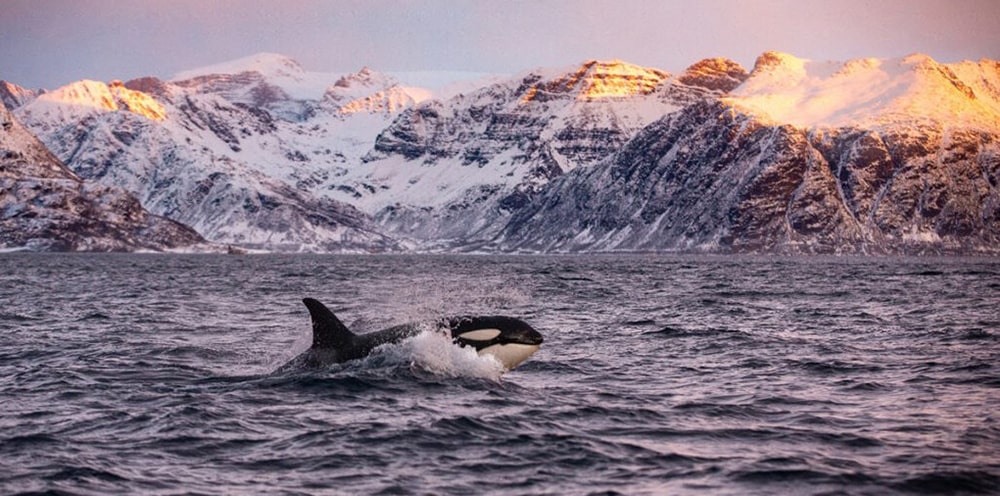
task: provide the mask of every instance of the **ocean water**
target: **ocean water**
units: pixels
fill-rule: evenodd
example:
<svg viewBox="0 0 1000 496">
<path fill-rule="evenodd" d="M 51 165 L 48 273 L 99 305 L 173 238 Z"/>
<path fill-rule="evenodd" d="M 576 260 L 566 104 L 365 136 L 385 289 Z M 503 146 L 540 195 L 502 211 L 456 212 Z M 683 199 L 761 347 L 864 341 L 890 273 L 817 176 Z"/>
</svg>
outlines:
<svg viewBox="0 0 1000 496">
<path fill-rule="evenodd" d="M 672 256 L 284 256 L 3 254 L 0 265 L 0 493 L 119 494 L 821 494 L 997 493 L 1000 486 L 1000 261 L 993 259 L 771 258 Z M 369 358 L 320 370 L 274 372 L 309 344 L 310 320 L 301 297 L 320 298 L 357 332 L 452 314 L 506 314 L 526 319 L 546 337 L 540 352 L 507 374 L 493 362 L 429 334 L 386 348 Z"/>
</svg>

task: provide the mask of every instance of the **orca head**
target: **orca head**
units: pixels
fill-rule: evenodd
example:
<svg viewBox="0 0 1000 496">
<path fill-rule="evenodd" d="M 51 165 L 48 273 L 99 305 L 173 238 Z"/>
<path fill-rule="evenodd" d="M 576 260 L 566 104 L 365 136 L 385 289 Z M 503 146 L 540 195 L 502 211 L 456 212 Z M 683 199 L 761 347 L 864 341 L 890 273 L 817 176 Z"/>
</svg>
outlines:
<svg viewBox="0 0 1000 496">
<path fill-rule="evenodd" d="M 454 342 L 463 347 L 467 346 L 475 348 L 479 355 L 490 355 L 497 359 L 509 371 L 531 356 L 539 348 L 543 341 L 542 335 L 525 322 L 515 318 L 499 316 L 485 316 L 483 317 L 460 317 L 451 319 L 448 324 Z"/>
</svg>

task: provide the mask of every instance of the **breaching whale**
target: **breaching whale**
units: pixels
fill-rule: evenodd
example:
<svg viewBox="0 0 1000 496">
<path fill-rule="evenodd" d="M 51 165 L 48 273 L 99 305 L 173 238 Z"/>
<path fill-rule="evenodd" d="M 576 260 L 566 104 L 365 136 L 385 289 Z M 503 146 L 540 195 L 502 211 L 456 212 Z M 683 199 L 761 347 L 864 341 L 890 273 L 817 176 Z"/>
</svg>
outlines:
<svg viewBox="0 0 1000 496">
<path fill-rule="evenodd" d="M 372 333 L 354 334 L 323 303 L 311 298 L 304 298 L 303 302 L 309 310 L 312 322 L 313 338 L 311 347 L 286 365 L 313 368 L 319 368 L 365 357 L 381 345 L 398 342 L 418 334 L 429 327 L 411 323 L 396 326 Z M 435 322 L 435 326 L 430 328 L 447 333 L 458 346 L 475 348 L 479 355 L 492 355 L 507 369 L 513 369 L 537 351 L 543 341 L 541 334 L 523 321 L 515 318 L 502 316 L 465 316 L 445 318 Z"/>
</svg>

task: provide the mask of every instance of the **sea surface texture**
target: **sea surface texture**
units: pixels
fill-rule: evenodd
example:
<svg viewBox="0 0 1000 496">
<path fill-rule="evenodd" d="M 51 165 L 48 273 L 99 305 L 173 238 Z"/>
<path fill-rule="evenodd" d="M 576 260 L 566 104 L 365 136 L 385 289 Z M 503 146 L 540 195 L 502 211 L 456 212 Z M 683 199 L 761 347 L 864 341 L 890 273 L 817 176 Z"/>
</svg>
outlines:
<svg viewBox="0 0 1000 496">
<path fill-rule="evenodd" d="M 75 494 L 837 494 L 996 493 L 1000 487 L 1000 261 L 994 259 L 758 258 L 655 256 L 296 256 L 3 254 L 0 265 L 0 491 Z M 359 333 L 454 314 L 501 314 L 524 318 L 546 337 L 539 353 L 511 372 L 430 332 L 385 348 L 368 358 L 319 370 L 276 370 L 310 345 L 311 325 L 302 297 L 319 298 Z"/>
</svg>

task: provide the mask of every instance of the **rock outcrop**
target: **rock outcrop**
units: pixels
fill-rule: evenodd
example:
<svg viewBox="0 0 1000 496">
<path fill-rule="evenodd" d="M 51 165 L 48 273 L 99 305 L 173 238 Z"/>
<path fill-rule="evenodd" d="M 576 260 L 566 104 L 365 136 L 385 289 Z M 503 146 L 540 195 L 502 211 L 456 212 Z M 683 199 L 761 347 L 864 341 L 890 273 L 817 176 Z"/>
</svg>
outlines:
<svg viewBox="0 0 1000 496">
<path fill-rule="evenodd" d="M 62 163 L 4 107 L 0 104 L 0 250 L 22 249 L 42 251 L 130 251 L 143 250 L 158 251 L 188 247 L 205 241 L 195 231 L 179 223 L 148 213 L 134 196 L 119 188 L 84 181 Z"/>
<path fill-rule="evenodd" d="M 896 254 L 997 254 L 1000 250 L 1000 120 L 996 88 L 1000 87 L 1000 75 L 994 62 L 966 63 L 953 68 L 916 56 L 896 61 L 854 62 L 823 69 L 834 82 L 809 75 L 810 63 L 781 54 L 764 54 L 747 82 L 726 98 L 694 104 L 647 127 L 608 160 L 590 168 L 574 171 L 556 180 L 511 219 L 494 246 L 516 251 L 690 250 L 720 252 Z M 842 93 L 845 86 L 858 88 L 868 81 L 885 77 L 894 85 Z M 878 95 L 880 103 L 858 113 L 863 104 Z M 786 123 L 786 112 L 801 121 Z"/>
</svg>

